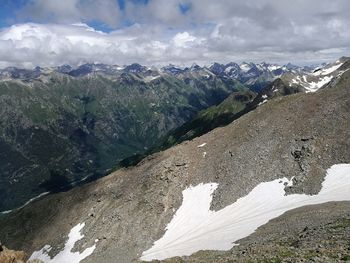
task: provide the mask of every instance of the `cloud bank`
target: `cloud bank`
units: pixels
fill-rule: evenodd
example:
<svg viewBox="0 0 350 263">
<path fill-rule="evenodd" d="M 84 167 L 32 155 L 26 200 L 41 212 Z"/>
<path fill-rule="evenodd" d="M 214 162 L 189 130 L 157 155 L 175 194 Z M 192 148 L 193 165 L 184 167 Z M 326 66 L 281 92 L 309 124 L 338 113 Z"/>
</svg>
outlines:
<svg viewBox="0 0 350 263">
<path fill-rule="evenodd" d="M 237 61 L 268 61 L 281 63 L 290 62 L 305 64 L 322 62 L 335 59 L 341 56 L 350 54 L 350 1 L 343 0 L 327 1 L 322 0 L 296 1 L 279 0 L 241 1 L 224 0 L 220 1 L 198 0 L 165 0 L 124 1 L 60 0 L 65 3 L 57 7 L 57 1 L 49 0 L 31 0 L 17 12 L 17 23 L 9 27 L 0 29 L 0 67 L 13 65 L 26 67 L 41 66 L 52 66 L 64 64 L 76 65 L 88 62 L 97 62 L 122 65 L 136 62 L 148 65 L 159 65 L 171 63 L 180 64 L 190 64 L 194 62 L 205 65 L 214 61 L 222 62 Z M 99 26 L 91 26 L 95 23 L 111 28 L 106 32 L 99 31 Z"/>
</svg>

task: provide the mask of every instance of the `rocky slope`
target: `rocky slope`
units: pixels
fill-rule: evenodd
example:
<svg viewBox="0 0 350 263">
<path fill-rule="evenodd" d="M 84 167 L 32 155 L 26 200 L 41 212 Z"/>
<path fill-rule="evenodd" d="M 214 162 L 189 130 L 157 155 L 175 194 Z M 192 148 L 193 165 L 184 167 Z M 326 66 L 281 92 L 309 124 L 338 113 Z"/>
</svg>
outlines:
<svg viewBox="0 0 350 263">
<path fill-rule="evenodd" d="M 287 81 L 283 74 L 282 78 L 278 78 L 266 86 L 258 93 L 251 91 L 244 91 L 234 92 L 220 104 L 201 111 L 192 119 L 179 127 L 171 131 L 154 146 L 149 150 L 142 154 L 133 155 L 121 161 L 119 166 L 127 167 L 131 165 L 135 165 L 146 156 L 151 154 L 168 148 L 185 140 L 190 140 L 206 133 L 218 127 L 224 126 L 228 124 L 261 105 L 270 100 L 278 97 L 291 95 L 301 92 L 305 92 L 304 88 Z"/>
<path fill-rule="evenodd" d="M 84 237 L 75 244 L 75 250 L 81 251 L 95 246 L 95 251 L 81 262 L 127 262 L 138 261 L 143 252 L 149 249 L 156 240 L 163 236 L 165 227 L 171 220 L 182 201 L 182 191 L 189 186 L 213 182 L 218 183 L 218 189 L 214 192 L 211 209 L 217 211 L 233 203 L 239 198 L 246 195 L 260 183 L 284 177 L 293 178 L 293 184 L 284 188 L 287 193 L 317 194 L 321 188 L 321 184 L 328 168 L 335 164 L 350 163 L 350 117 L 350 71 L 345 72 L 326 87 L 314 93 L 301 93 L 271 99 L 227 126 L 216 129 L 200 137 L 182 143 L 165 151 L 149 156 L 136 166 L 120 170 L 95 182 L 71 190 L 67 192 L 50 195 L 19 210 L 0 217 L 0 235 L 3 242 L 12 248 L 23 250 L 30 254 L 46 245 L 52 245 L 49 255 L 53 256 L 62 250 L 72 227 L 84 222 L 85 226 L 82 230 Z M 348 258 L 348 238 L 349 202 L 337 202 L 295 209 L 261 227 L 252 235 L 240 241 L 241 245 L 225 252 L 203 251 L 183 259 L 172 259 L 168 261 L 209 262 L 246 261 L 261 262 L 266 260 L 299 262 L 303 260 L 344 261 Z M 319 243 L 323 247 L 316 247 Z"/>
</svg>

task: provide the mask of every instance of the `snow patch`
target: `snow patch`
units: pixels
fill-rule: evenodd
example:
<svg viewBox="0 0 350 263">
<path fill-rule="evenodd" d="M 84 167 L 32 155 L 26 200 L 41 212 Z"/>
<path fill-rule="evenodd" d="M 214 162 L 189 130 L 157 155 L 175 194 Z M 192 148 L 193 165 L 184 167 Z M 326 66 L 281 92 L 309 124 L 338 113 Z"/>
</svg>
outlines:
<svg viewBox="0 0 350 263">
<path fill-rule="evenodd" d="M 238 243 L 233 243 L 251 234 L 260 226 L 266 224 L 268 221 L 281 215 L 286 211 L 307 205 L 311 205 L 323 203 L 331 201 L 341 201 L 350 200 L 350 164 L 337 164 L 328 169 L 321 191 L 316 195 L 311 196 L 302 194 L 285 195 L 285 184 L 290 185 L 292 181 L 285 178 L 275 180 L 261 183 L 254 188 L 249 194 L 239 199 L 234 203 L 218 211 L 214 211 L 210 210 L 210 205 L 213 197 L 212 195 L 218 185 L 217 183 L 202 183 L 196 186 L 191 186 L 183 191 L 183 202 L 166 228 L 164 236 L 155 242 L 151 248 L 142 253 L 141 260 L 148 261 L 156 259 L 160 260 L 176 256 L 187 256 L 201 250 L 229 250 Z"/>
<path fill-rule="evenodd" d="M 341 64 L 336 64 L 332 66 L 324 68 L 321 70 L 315 71 L 317 72 L 312 73 L 312 75 L 317 76 L 321 76 L 328 75 L 332 73 L 337 70 L 337 69 L 343 65 L 343 63 L 339 63 Z"/>
<path fill-rule="evenodd" d="M 19 207 L 15 209 L 11 210 L 4 211 L 0 212 L 0 214 L 7 214 L 13 212 L 11 211 L 15 211 L 23 208 L 29 204 L 40 198 L 49 194 L 51 192 L 44 192 L 32 198 L 26 202 L 26 203 Z"/>
<path fill-rule="evenodd" d="M 306 86 L 304 86 L 304 88 L 311 92 L 314 92 L 321 88 L 323 86 L 327 84 L 331 81 L 333 77 L 331 76 L 326 76 L 322 78 L 320 78 L 318 82 L 310 82 L 308 87 Z"/>
<path fill-rule="evenodd" d="M 267 99 L 264 100 L 257 105 L 259 106 L 267 102 Z"/>
<path fill-rule="evenodd" d="M 39 195 L 34 197 L 29 200 L 22 206 L 19 208 L 22 208 L 26 206 L 36 200 L 42 197 L 47 195 L 48 194 L 50 193 L 48 192 L 44 192 L 40 194 Z"/>
<path fill-rule="evenodd" d="M 235 68 L 232 66 L 227 67 L 224 71 L 226 73 L 228 73 L 233 69 Z"/>
<path fill-rule="evenodd" d="M 302 81 L 300 78 L 300 76 L 298 76 L 294 79 L 292 79 L 292 83 L 300 85 Z"/>
<path fill-rule="evenodd" d="M 12 212 L 14 210 L 7 210 L 0 212 L 0 214 L 8 214 Z"/>
<path fill-rule="evenodd" d="M 52 248 L 50 245 L 45 245 L 41 250 L 33 252 L 29 260 L 39 259 L 46 263 L 79 263 L 79 262 L 92 254 L 96 247 L 96 244 L 88 248 L 85 249 L 82 253 L 78 252 L 72 252 L 73 249 L 76 242 L 82 239 L 85 236 L 81 232 L 85 225 L 85 223 L 79 223 L 71 229 L 66 243 L 64 249 L 52 258 L 48 254 Z M 96 243 L 96 239 L 95 242 Z"/>
<path fill-rule="evenodd" d="M 145 82 L 150 82 L 159 78 L 160 78 L 160 75 L 156 76 L 146 76 L 144 79 Z"/>
<path fill-rule="evenodd" d="M 296 177 L 294 176 L 286 183 L 284 184 L 287 186 L 293 186 L 293 179 Z"/>
<path fill-rule="evenodd" d="M 273 71 L 281 68 L 281 66 L 277 65 L 269 65 L 268 68 L 268 70 Z"/>
<path fill-rule="evenodd" d="M 245 63 L 244 63 L 240 65 L 240 69 L 244 72 L 248 72 L 251 68 L 251 66 L 249 64 Z"/>
<path fill-rule="evenodd" d="M 300 85 L 306 89 L 308 93 L 309 92 L 315 92 L 325 85 L 329 83 L 333 78 L 333 76 L 328 76 L 320 77 L 315 81 L 309 82 L 308 83 L 307 78 L 304 74 L 303 77 L 302 75 L 303 81 L 300 76 L 298 76 L 290 81 L 295 84 Z"/>
</svg>

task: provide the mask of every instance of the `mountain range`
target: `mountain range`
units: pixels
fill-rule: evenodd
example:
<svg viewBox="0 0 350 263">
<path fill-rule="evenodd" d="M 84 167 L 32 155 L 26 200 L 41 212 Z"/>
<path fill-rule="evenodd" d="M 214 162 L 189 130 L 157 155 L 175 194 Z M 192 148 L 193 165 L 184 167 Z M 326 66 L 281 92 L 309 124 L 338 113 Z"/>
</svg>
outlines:
<svg viewBox="0 0 350 263">
<path fill-rule="evenodd" d="M 167 133 L 177 128 L 194 117 L 199 111 L 220 103 L 233 92 L 249 92 L 251 97 L 262 84 L 268 83 L 285 72 L 304 72 L 304 69 L 293 66 L 280 66 L 264 63 L 258 64 L 250 63 L 222 65 L 215 63 L 209 67 L 201 67 L 195 64 L 190 67 L 180 68 L 171 65 L 163 68 L 147 67 L 135 63 L 125 66 L 98 64 L 85 64 L 75 68 L 68 65 L 46 68 L 22 69 L 11 67 L 0 70 L 0 99 L 2 106 L 0 112 L 0 144 L 2 149 L 0 165 L 2 176 L 0 180 L 0 211 L 8 210 L 23 204 L 28 200 L 42 193 L 60 191 L 85 181 L 93 180 L 107 174 L 126 158 L 146 155 L 150 148 L 154 148 Z"/>
<path fill-rule="evenodd" d="M 343 57 L 336 61 L 316 68 L 302 68 L 291 65 L 281 66 L 249 63 L 220 65 L 215 63 L 209 67 L 194 66 L 186 68 L 170 66 L 159 69 L 145 67 L 138 64 L 122 67 L 97 64 L 88 64 L 75 68 L 68 66 L 46 69 L 27 70 L 8 68 L 1 71 L 0 92 L 1 166 L 1 206 L 0 227 L 1 241 L 12 249 L 25 251 L 30 258 L 50 262 L 68 257 L 73 262 L 133 262 L 159 260 L 167 262 L 288 262 L 298 258 L 306 261 L 311 258 L 325 262 L 339 262 L 346 259 L 348 255 L 350 197 L 347 190 L 350 182 L 349 153 L 350 58 Z"/>
<path fill-rule="evenodd" d="M 160 67 L 151 66 L 150 68 L 136 63 L 122 66 L 116 65 L 108 65 L 99 63 L 85 64 L 75 67 L 68 65 L 64 65 L 56 67 L 49 67 L 45 68 L 37 67 L 33 69 L 24 69 L 13 67 L 11 67 L 0 69 L 0 79 L 11 79 L 30 80 L 39 78 L 42 75 L 48 75 L 54 72 L 69 75 L 75 77 L 81 77 L 97 73 L 112 77 L 114 78 L 123 73 L 128 73 L 141 74 L 146 81 L 150 81 L 165 74 L 174 75 L 174 76 L 197 71 L 201 72 L 204 77 L 207 74 L 213 74 L 224 77 L 236 79 L 243 83 L 251 84 L 253 85 L 258 79 L 268 81 L 287 72 L 311 72 L 318 67 L 316 66 L 305 66 L 301 67 L 289 63 L 285 65 L 270 64 L 265 62 L 255 64 L 251 62 L 250 63 L 244 62 L 240 64 L 232 62 L 225 64 L 220 64 L 216 62 L 210 65 L 202 67 L 194 63 L 191 67 L 182 67 L 169 64 L 168 66 Z"/>
<path fill-rule="evenodd" d="M 155 151 L 128 168 L 121 168 L 104 177 L 66 191 L 47 195 L 31 202 L 20 208 L 0 215 L 0 235 L 5 245 L 13 249 L 26 251 L 31 260 L 38 259 L 44 262 L 54 262 L 62 258 L 70 258 L 71 262 L 133 262 L 158 260 L 168 262 L 291 262 L 297 261 L 341 262 L 348 260 L 349 238 L 350 198 L 348 189 L 350 181 L 349 153 L 350 103 L 350 58 L 341 59 L 310 72 L 300 71 L 288 72 L 273 80 L 257 92 L 236 80 L 234 89 L 229 89 L 224 77 L 213 73 L 208 78 L 221 84 L 220 88 L 228 93 L 215 105 L 195 111 L 192 117 L 163 137 L 168 144 L 163 146 L 162 151 Z M 181 87 L 202 89 L 208 82 L 203 81 L 203 74 L 211 74 L 208 70 L 199 68 L 180 73 L 173 83 L 186 83 Z M 69 84 L 69 93 L 78 85 L 74 78 L 84 82 L 80 92 L 87 86 L 90 92 L 94 86 L 107 80 L 96 73 L 83 77 L 71 77 L 66 74 L 56 76 Z M 19 86 L 11 86 L 13 90 L 34 89 L 37 81 L 21 82 L 10 80 Z M 127 73 L 122 76 L 133 83 L 140 73 Z M 40 88 L 44 99 L 49 99 L 44 91 L 52 85 Z M 169 78 L 168 74 L 151 82 Z M 153 145 L 165 143 L 158 138 Z M 8 100 L 9 95 L 1 97 Z M 108 98 L 112 94 L 108 89 Z"/>
</svg>

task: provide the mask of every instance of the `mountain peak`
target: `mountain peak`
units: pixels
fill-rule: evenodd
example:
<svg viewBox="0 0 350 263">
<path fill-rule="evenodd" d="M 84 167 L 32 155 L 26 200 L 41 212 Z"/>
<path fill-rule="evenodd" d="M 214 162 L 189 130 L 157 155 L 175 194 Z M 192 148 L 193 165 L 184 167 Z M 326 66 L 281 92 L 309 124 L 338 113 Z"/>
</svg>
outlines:
<svg viewBox="0 0 350 263">
<path fill-rule="evenodd" d="M 130 73 L 139 73 L 147 71 L 147 67 L 141 65 L 137 63 L 134 63 L 129 65 L 124 68 L 124 71 Z"/>
</svg>

